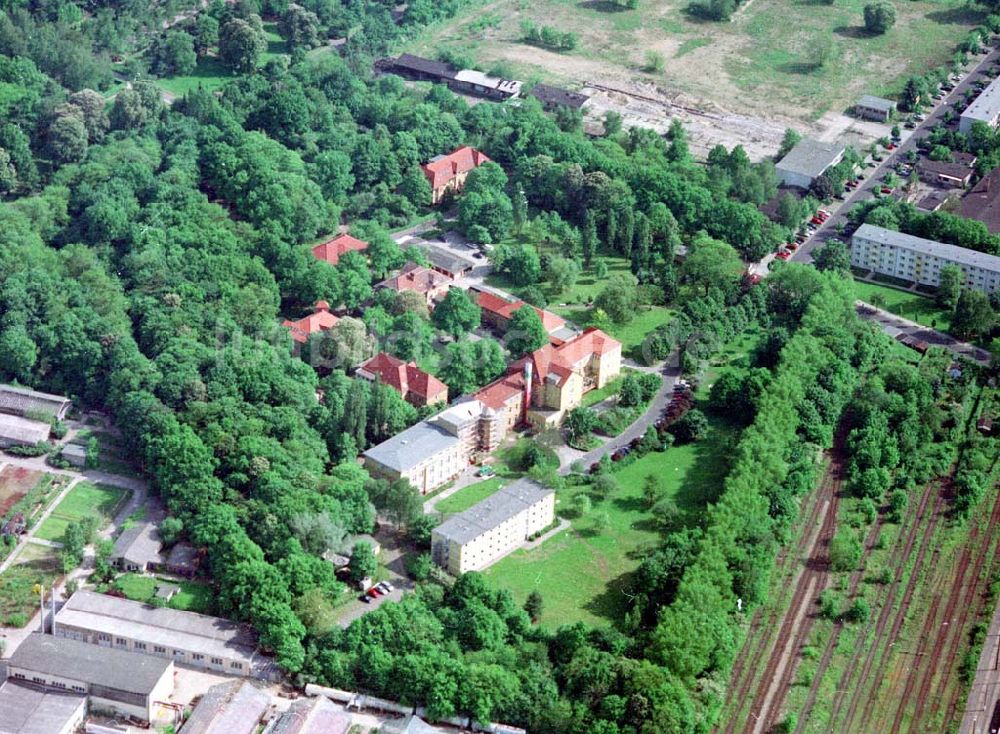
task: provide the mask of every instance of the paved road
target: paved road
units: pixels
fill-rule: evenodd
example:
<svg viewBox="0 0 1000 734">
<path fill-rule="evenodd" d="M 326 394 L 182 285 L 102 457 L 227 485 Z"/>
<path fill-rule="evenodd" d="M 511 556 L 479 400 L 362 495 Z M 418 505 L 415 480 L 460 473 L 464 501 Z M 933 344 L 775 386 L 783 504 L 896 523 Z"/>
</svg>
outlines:
<svg viewBox="0 0 1000 734">
<path fill-rule="evenodd" d="M 649 427 L 655 423 L 671 400 L 674 387 L 680 377 L 679 356 L 676 350 L 664 364 L 661 371 L 663 378 L 661 386 L 643 415 L 621 434 L 595 449 L 585 453 L 579 452 L 568 453 L 561 458 L 560 474 L 569 474 L 573 463 L 579 462 L 587 468 L 606 454 L 612 453 L 619 448 L 627 445 L 634 439 L 643 435 Z"/>
<path fill-rule="evenodd" d="M 827 239 L 837 236 L 837 224 L 847 225 L 846 214 L 855 204 L 873 197 L 873 189 L 881 185 L 881 178 L 912 150 L 916 150 L 918 141 L 927 136 L 932 128 L 942 121 L 951 104 L 961 99 L 974 82 L 986 78 L 979 73 L 990 68 L 1000 57 L 1000 50 L 994 48 L 940 101 L 936 101 L 934 107 L 927 111 L 927 118 L 913 131 L 903 131 L 903 140 L 897 149 L 891 152 L 885 151 L 885 158 L 876 168 L 864 169 L 865 180 L 837 207 L 826 207 L 832 212 L 827 222 L 802 244 L 790 259 L 797 262 L 812 263 L 812 250 L 824 244 Z"/>
<path fill-rule="evenodd" d="M 986 366 L 990 365 L 993 355 L 985 350 L 941 332 L 883 310 L 862 301 L 856 301 L 857 311 L 861 318 L 876 322 L 893 338 L 900 334 L 912 336 L 929 344 L 943 347 L 957 356 L 965 358 Z"/>
</svg>

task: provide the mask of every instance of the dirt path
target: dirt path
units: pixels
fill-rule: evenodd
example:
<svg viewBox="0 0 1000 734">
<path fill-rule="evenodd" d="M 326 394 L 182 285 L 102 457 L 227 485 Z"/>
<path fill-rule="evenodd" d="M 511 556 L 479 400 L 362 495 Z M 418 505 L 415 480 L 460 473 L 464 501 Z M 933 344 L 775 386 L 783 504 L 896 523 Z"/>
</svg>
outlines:
<svg viewBox="0 0 1000 734">
<path fill-rule="evenodd" d="M 794 680 L 798 663 L 796 656 L 808 639 L 815 616 L 817 597 L 829 583 L 829 546 L 835 532 L 839 495 L 843 479 L 843 434 L 839 433 L 836 447 L 832 453 L 831 461 L 821 481 L 818 496 L 818 504 L 821 508 L 821 528 L 812 538 L 804 565 L 792 584 L 795 590 L 790 603 L 784 611 L 775 643 L 767 652 L 765 668 L 754 693 L 747 718 L 735 717 L 729 722 L 726 731 L 734 733 L 761 734 L 779 717 L 784 697 Z M 747 659 L 746 664 L 753 665 L 763 658 Z M 746 693 L 753 690 L 752 683 Z"/>
</svg>

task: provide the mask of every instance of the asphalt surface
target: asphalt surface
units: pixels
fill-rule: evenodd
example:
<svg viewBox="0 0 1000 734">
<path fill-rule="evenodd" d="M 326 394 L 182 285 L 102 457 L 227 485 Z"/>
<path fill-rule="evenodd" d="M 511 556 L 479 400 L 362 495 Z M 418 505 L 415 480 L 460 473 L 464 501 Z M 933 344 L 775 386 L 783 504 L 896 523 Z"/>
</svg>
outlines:
<svg viewBox="0 0 1000 734">
<path fill-rule="evenodd" d="M 930 345 L 943 347 L 954 354 L 987 366 L 991 363 L 992 354 L 986 350 L 954 338 L 949 335 L 922 325 L 878 308 L 862 301 L 857 301 L 857 312 L 861 318 L 878 323 L 887 334 L 894 338 L 901 334 L 914 337 Z"/>
<path fill-rule="evenodd" d="M 830 218 L 809 237 L 793 254 L 790 260 L 803 263 L 812 263 L 812 251 L 825 243 L 827 239 L 838 236 L 837 225 L 842 224 L 846 226 L 848 222 L 846 214 L 857 203 L 868 200 L 874 196 L 874 190 L 882 186 L 882 177 L 896 166 L 910 150 L 916 150 L 918 141 L 928 136 L 932 128 L 942 121 L 946 112 L 954 102 L 959 102 L 976 81 L 992 78 L 992 74 L 985 76 L 981 72 L 988 71 L 1000 58 L 1000 50 L 995 46 L 982 59 L 941 101 L 934 101 L 934 107 L 925 109 L 926 119 L 913 130 L 902 129 L 902 141 L 894 151 L 883 151 L 885 158 L 874 168 L 863 168 L 864 181 L 838 205 L 825 207 L 831 214 Z"/>
</svg>

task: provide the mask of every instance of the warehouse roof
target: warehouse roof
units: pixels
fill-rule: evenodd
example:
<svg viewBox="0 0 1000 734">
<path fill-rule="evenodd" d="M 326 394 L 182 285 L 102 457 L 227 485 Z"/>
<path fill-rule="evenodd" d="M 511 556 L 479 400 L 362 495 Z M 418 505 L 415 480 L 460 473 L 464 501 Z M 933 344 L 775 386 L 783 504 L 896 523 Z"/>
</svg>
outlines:
<svg viewBox="0 0 1000 734">
<path fill-rule="evenodd" d="M 455 77 L 456 71 L 454 67 L 447 63 L 424 58 L 410 54 L 404 53 L 392 61 L 392 66 L 401 70 L 418 72 L 423 74 L 440 77 L 442 79 L 451 79 Z"/>
<path fill-rule="evenodd" d="M 62 419 L 72 403 L 67 397 L 40 392 L 22 387 L 10 385 L 0 385 L 0 412 L 29 417 L 36 415 L 43 416 L 47 419 L 51 417 Z"/>
<path fill-rule="evenodd" d="M 33 633 L 24 640 L 10 657 L 9 668 L 17 668 L 48 675 L 57 675 L 64 678 L 141 695 L 149 695 L 172 664 L 171 660 L 118 649 L 100 646 L 63 637 Z"/>
<path fill-rule="evenodd" d="M 311 699 L 300 699 L 292 703 L 288 710 L 282 714 L 269 734 L 345 734 L 351 728 L 351 718 L 340 708 L 322 695 Z"/>
<path fill-rule="evenodd" d="M 182 734 L 254 734 L 260 722 L 270 705 L 270 697 L 247 681 L 236 680 L 213 686 L 205 693 L 182 728 Z"/>
<path fill-rule="evenodd" d="M 378 464 L 400 472 L 408 470 L 458 442 L 458 438 L 441 427 L 427 422 L 420 422 L 364 452 L 364 457 Z"/>
<path fill-rule="evenodd" d="M 49 438 L 50 430 L 49 424 L 15 415 L 5 414 L 0 414 L 0 439 L 6 439 L 6 441 L 28 445 L 34 445 Z"/>
<path fill-rule="evenodd" d="M 852 236 L 856 239 L 863 239 L 945 259 L 958 264 L 1000 272 L 1000 257 L 956 246 L 922 238 L 864 223 Z"/>
<path fill-rule="evenodd" d="M 65 730 L 68 724 L 76 718 L 82 718 L 86 705 L 86 697 L 76 693 L 43 691 L 11 680 L 0 684 L 0 734 L 48 734 Z"/>
<path fill-rule="evenodd" d="M 884 112 L 892 112 L 896 107 L 896 103 L 891 100 L 871 95 L 864 95 L 859 99 L 858 106 L 863 108 L 876 110 Z"/>
<path fill-rule="evenodd" d="M 1000 77 L 989 84 L 969 106 L 962 112 L 961 118 L 976 121 L 981 121 L 991 124 L 1000 114 Z"/>
<path fill-rule="evenodd" d="M 823 174 L 827 169 L 836 164 L 845 151 L 845 146 L 837 143 L 828 143 L 804 137 L 775 167 L 779 169 L 815 178 Z"/>
<path fill-rule="evenodd" d="M 554 492 L 529 479 L 521 479 L 507 487 L 503 487 L 489 497 L 481 501 L 467 510 L 451 517 L 434 530 L 436 534 L 460 544 L 468 542 L 497 527 L 526 508 L 535 504 Z"/>
<path fill-rule="evenodd" d="M 57 624 L 123 636 L 167 647 L 232 659 L 242 659 L 249 671 L 254 662 L 256 641 L 251 629 L 223 619 L 184 611 L 154 607 L 138 602 L 87 591 L 77 591 L 56 615 Z"/>
</svg>

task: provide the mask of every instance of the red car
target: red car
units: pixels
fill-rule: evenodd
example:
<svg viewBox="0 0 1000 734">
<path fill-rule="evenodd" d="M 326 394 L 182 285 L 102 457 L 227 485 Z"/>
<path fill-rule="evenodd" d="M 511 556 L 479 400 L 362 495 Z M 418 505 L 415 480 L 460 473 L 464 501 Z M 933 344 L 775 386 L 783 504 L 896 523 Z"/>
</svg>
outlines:
<svg viewBox="0 0 1000 734">
<path fill-rule="evenodd" d="M 793 252 L 797 249 L 798 245 L 799 244 L 793 243 L 791 243 L 786 246 L 788 250 Z"/>
<path fill-rule="evenodd" d="M 786 261 L 790 258 L 791 254 L 791 253 L 786 251 L 778 254 L 776 257 L 781 260 Z"/>
<path fill-rule="evenodd" d="M 367 594 L 373 598 L 377 598 L 383 594 L 375 587 L 373 587 L 368 590 Z"/>
<path fill-rule="evenodd" d="M 880 190 L 882 194 L 886 194 L 887 195 L 892 193 L 892 188 L 891 188 L 887 186 L 883 186 Z"/>
</svg>

